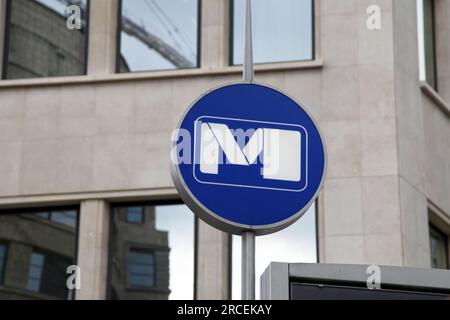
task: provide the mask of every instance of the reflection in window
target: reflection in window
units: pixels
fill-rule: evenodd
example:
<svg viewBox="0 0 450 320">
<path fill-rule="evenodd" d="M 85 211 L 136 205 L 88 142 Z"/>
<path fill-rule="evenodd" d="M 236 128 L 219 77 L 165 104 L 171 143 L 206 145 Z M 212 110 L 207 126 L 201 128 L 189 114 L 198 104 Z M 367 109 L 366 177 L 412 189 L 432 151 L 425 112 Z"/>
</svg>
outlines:
<svg viewBox="0 0 450 320">
<path fill-rule="evenodd" d="M 420 60 L 421 80 L 427 82 L 430 86 L 436 90 L 438 89 L 437 78 L 436 50 L 435 29 L 435 15 L 434 0 L 417 0 L 418 2 L 419 47 Z"/>
<path fill-rule="evenodd" d="M 257 237 L 256 242 L 256 257 L 255 266 L 257 280 L 260 277 L 271 262 L 302 263 L 317 263 L 318 259 L 317 254 L 316 214 L 316 207 L 314 204 L 310 209 L 297 223 L 282 231 L 272 235 Z M 233 299 L 240 299 L 241 295 L 241 238 L 234 235 L 233 239 L 232 262 L 232 295 Z M 256 294 L 258 298 L 260 291 L 259 286 L 259 281 L 256 281 Z"/>
<path fill-rule="evenodd" d="M 264 0 L 264 1 L 252 1 L 253 46 L 255 63 L 265 63 L 310 60 L 314 59 L 313 0 Z M 233 30 L 232 47 L 232 59 L 231 64 L 242 64 L 243 60 L 244 42 L 244 34 L 245 0 L 233 0 L 232 25 Z"/>
<path fill-rule="evenodd" d="M 31 256 L 30 263 L 29 273 L 28 276 L 28 283 L 27 287 L 30 291 L 39 292 L 41 287 L 41 282 L 42 274 L 44 263 L 44 256 L 41 254 L 33 252 Z"/>
<path fill-rule="evenodd" d="M 53 212 L 51 215 L 51 220 L 55 222 L 72 228 L 76 227 L 77 219 L 77 215 L 75 211 L 56 211 L 58 212 Z"/>
<path fill-rule="evenodd" d="M 154 253 L 151 251 L 131 249 L 129 253 L 128 260 L 128 279 L 130 288 L 140 288 L 147 289 L 155 287 L 155 260 Z"/>
<path fill-rule="evenodd" d="M 135 208 L 139 206 L 117 206 L 113 208 L 110 262 L 109 287 L 109 298 L 116 300 L 186 300 L 193 299 L 194 287 L 194 237 L 195 229 L 194 216 L 185 205 L 163 205 L 159 206 L 143 205 L 144 220 L 142 224 L 128 223 L 127 218 L 130 208 Z"/>
<path fill-rule="evenodd" d="M 0 284 L 4 283 L 3 282 L 3 278 L 4 270 L 6 263 L 6 245 L 2 244 L 0 244 Z"/>
<path fill-rule="evenodd" d="M 37 217 L 57 223 L 71 228 L 75 228 L 77 223 L 77 211 L 73 210 L 68 210 L 70 211 L 56 211 L 48 212 L 36 213 Z"/>
<path fill-rule="evenodd" d="M 87 0 L 78 1 L 81 10 L 82 23 L 81 30 L 69 30 L 66 24 L 67 18 L 66 10 L 68 6 L 66 1 L 54 0 L 8 0 L 9 12 L 7 31 L 7 40 L 5 54 L 5 64 L 3 78 L 10 79 L 81 75 L 85 74 L 86 66 L 86 20 Z"/>
<path fill-rule="evenodd" d="M 132 223 L 138 223 L 136 224 L 144 223 L 144 208 L 142 207 L 129 207 L 127 210 L 127 222 Z"/>
<path fill-rule="evenodd" d="M 3 269 L 3 284 L 0 288 L 0 300 L 7 299 L 69 299 L 74 295 L 68 289 L 66 284 L 68 275 L 65 273 L 68 267 L 76 264 L 76 258 L 78 214 L 77 210 L 70 209 L 66 210 L 41 212 L 23 211 L 9 211 L 5 210 L 0 213 L 0 239 L 8 242 L 8 269 Z M 50 219 L 52 212 L 58 212 L 73 213 L 74 223 L 71 216 L 69 220 Z M 2 251 L 0 245 L 0 258 Z"/>
<path fill-rule="evenodd" d="M 38 292 L 42 294 L 60 299 L 67 299 L 69 296 L 69 291 L 66 284 L 67 276 L 67 267 L 72 264 L 71 260 L 66 258 L 63 256 L 52 253 L 41 253 L 33 252 L 30 262 L 28 281 L 28 289 L 31 291 Z"/>
<path fill-rule="evenodd" d="M 432 268 L 439 269 L 449 269 L 448 243 L 448 237 L 442 232 L 434 226 L 430 226 L 430 240 L 431 262 Z"/>
<path fill-rule="evenodd" d="M 198 37 L 199 21 L 199 0 L 122 0 L 121 17 L 120 50 L 118 65 L 119 72 L 127 72 L 194 68 L 198 67 L 199 55 L 198 51 L 199 41 Z"/>
</svg>

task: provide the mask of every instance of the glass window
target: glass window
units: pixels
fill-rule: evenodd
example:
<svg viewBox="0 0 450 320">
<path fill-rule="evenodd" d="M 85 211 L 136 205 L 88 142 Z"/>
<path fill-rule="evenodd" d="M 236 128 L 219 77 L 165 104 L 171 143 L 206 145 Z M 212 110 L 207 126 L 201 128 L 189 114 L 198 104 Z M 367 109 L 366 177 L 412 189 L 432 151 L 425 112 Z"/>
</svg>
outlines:
<svg viewBox="0 0 450 320">
<path fill-rule="evenodd" d="M 81 20 L 80 28 L 68 28 L 68 21 L 75 21 L 71 18 L 79 12 L 65 12 L 69 6 L 69 1 L 53 0 L 9 0 L 8 4 L 9 10 L 5 48 L 3 79 L 15 79 L 81 75 L 86 73 L 87 24 L 86 20 L 88 4 L 87 0 L 77 1 Z"/>
<path fill-rule="evenodd" d="M 127 222 L 132 223 L 138 223 L 136 224 L 144 223 L 144 208 L 142 207 L 129 207 L 127 210 Z"/>
<path fill-rule="evenodd" d="M 437 81 L 436 47 L 435 34 L 435 23 L 434 0 L 418 0 L 418 10 L 419 42 L 420 66 L 421 80 L 427 82 L 430 86 L 436 90 L 438 86 Z"/>
<path fill-rule="evenodd" d="M 41 254 L 33 252 L 31 256 L 30 263 L 28 278 L 28 284 L 27 286 L 28 290 L 36 292 L 40 292 L 41 285 L 42 273 L 44 265 L 44 256 Z"/>
<path fill-rule="evenodd" d="M 442 232 L 434 226 L 430 226 L 430 240 L 431 262 L 432 268 L 439 269 L 449 269 L 448 243 L 448 237 Z"/>
<path fill-rule="evenodd" d="M 314 59 L 313 0 L 265 0 L 263 1 L 252 1 L 252 8 L 253 41 L 254 59 L 255 63 L 287 62 L 291 61 L 310 60 Z M 233 0 L 232 21 L 232 46 L 231 65 L 242 64 L 243 60 L 244 42 L 245 0 Z"/>
<path fill-rule="evenodd" d="M 73 210 L 68 210 L 70 211 L 56 211 L 37 213 L 36 216 L 42 219 L 51 221 L 71 228 L 75 228 L 77 223 L 77 211 Z"/>
<path fill-rule="evenodd" d="M 0 300 L 21 299 L 35 299 L 39 300 L 46 299 L 68 299 L 73 297 L 73 293 L 67 287 L 67 268 L 72 265 L 76 265 L 76 255 L 78 232 L 78 210 L 62 210 L 56 212 L 73 212 L 75 223 L 62 223 L 43 218 L 43 211 L 11 211 L 5 210 L 0 212 L 0 239 L 7 241 L 8 245 L 8 264 L 10 272 L 4 272 L 3 284 L 0 288 Z M 2 250 L 0 248 L 0 259 Z"/>
<path fill-rule="evenodd" d="M 3 79 L 13 79 L 81 75 L 86 73 L 87 25 L 86 21 L 88 0 L 80 0 L 77 5 L 80 10 L 81 25 L 77 26 L 69 28 L 67 23 L 75 21 L 71 18 L 79 13 L 75 11 L 66 13 L 71 1 L 51 0 L 8 0 L 9 12 L 7 27 L 7 33 L 5 49 L 5 55 Z"/>
<path fill-rule="evenodd" d="M 199 66 L 199 4 L 200 0 L 122 0 L 121 4 L 120 39 L 120 51 L 118 55 L 118 72 L 126 72 L 179 69 L 195 68 Z"/>
<path fill-rule="evenodd" d="M 44 212 L 40 213 L 37 213 L 36 216 L 39 217 L 43 219 L 50 220 L 50 213 L 48 212 Z"/>
<path fill-rule="evenodd" d="M 142 205 L 140 206 L 117 206 L 113 208 L 112 213 L 111 242 L 109 284 L 108 295 L 111 300 L 189 300 L 194 298 L 194 283 L 195 219 L 193 214 L 185 205 Z M 131 208 L 136 208 L 143 207 L 144 222 L 140 224 L 130 223 L 126 219 Z"/>
<path fill-rule="evenodd" d="M 72 210 L 73 211 L 56 211 L 51 213 L 51 217 L 50 220 L 52 221 L 68 227 L 75 228 L 77 223 L 77 212 Z"/>
<path fill-rule="evenodd" d="M 135 249 L 131 249 L 128 255 L 128 280 L 130 288 L 155 288 L 155 259 L 153 251 Z"/>
<path fill-rule="evenodd" d="M 71 260 L 63 256 L 52 253 L 43 253 L 33 252 L 30 261 L 27 287 L 29 291 L 35 292 L 60 299 L 68 299 L 70 294 L 66 284 L 67 278 L 67 267 L 72 264 Z"/>
<path fill-rule="evenodd" d="M 4 283 L 3 282 L 4 273 L 4 269 L 6 264 L 6 245 L 2 244 L 0 244 L 0 284 Z"/>
<path fill-rule="evenodd" d="M 255 269 L 257 280 L 260 277 L 271 262 L 300 263 L 317 263 L 318 259 L 317 254 L 316 214 L 316 206 L 314 205 L 297 223 L 282 231 L 272 235 L 257 237 L 256 242 L 256 254 Z M 241 238 L 237 236 L 233 236 L 232 265 L 232 298 L 236 300 L 240 300 L 241 294 Z M 258 299 L 260 292 L 260 283 L 256 280 L 256 294 Z"/>
</svg>

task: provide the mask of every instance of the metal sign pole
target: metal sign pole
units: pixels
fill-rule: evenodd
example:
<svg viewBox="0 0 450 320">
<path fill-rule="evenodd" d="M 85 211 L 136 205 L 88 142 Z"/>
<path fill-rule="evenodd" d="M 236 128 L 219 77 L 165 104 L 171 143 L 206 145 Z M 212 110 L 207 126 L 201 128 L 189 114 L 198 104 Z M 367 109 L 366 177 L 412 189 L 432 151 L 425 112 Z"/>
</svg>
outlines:
<svg viewBox="0 0 450 320">
<path fill-rule="evenodd" d="M 241 275 L 242 285 L 242 300 L 255 300 L 255 233 L 251 231 L 246 231 L 242 233 L 242 271 Z M 253 82 L 254 78 L 253 56 L 252 35 L 251 3 L 251 0 L 246 0 L 245 23 L 245 40 L 244 49 L 243 74 L 243 80 L 247 82 Z"/>
<path fill-rule="evenodd" d="M 241 276 L 242 280 L 242 300 L 255 300 L 255 236 L 254 232 L 250 231 L 242 232 L 242 272 Z"/>
<path fill-rule="evenodd" d="M 253 58 L 252 32 L 252 17 L 251 0 L 246 0 L 245 21 L 245 36 L 244 51 L 243 74 L 243 80 L 249 82 L 253 82 L 254 77 Z"/>
</svg>

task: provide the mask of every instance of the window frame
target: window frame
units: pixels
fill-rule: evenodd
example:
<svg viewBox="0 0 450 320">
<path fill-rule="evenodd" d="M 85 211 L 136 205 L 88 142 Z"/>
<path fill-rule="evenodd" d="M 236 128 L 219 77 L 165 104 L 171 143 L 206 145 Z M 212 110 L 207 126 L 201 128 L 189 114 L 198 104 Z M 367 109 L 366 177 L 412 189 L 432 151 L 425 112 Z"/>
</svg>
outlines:
<svg viewBox="0 0 450 320">
<path fill-rule="evenodd" d="M 129 213 L 127 210 L 126 221 L 127 223 L 135 225 L 140 225 L 145 224 L 146 220 L 145 213 L 145 207 L 143 206 L 137 206 L 135 207 L 128 207 L 128 209 L 131 208 L 139 208 L 143 211 L 141 212 L 142 216 L 142 219 L 138 222 L 133 221 L 129 220 Z"/>
<path fill-rule="evenodd" d="M 67 288 L 66 283 L 65 283 L 59 287 L 67 289 L 67 297 L 63 299 L 63 298 L 56 296 L 51 295 L 48 293 L 42 291 L 42 288 L 44 276 L 50 274 L 44 272 L 49 270 L 45 267 L 49 265 L 49 261 L 56 260 L 54 259 L 66 260 L 67 257 L 58 253 L 54 252 L 44 249 L 33 247 L 32 253 L 30 256 L 30 261 L 28 265 L 27 286 L 27 290 L 32 293 L 42 295 L 48 296 L 54 299 L 61 300 L 69 300 L 67 301 L 75 300 L 74 293 L 76 293 L 76 289 L 71 289 Z M 31 290 L 28 286 L 28 282 L 30 278 L 30 270 L 32 266 L 31 263 L 31 257 L 34 255 L 39 255 L 43 257 L 43 263 L 41 267 L 41 271 L 39 279 L 33 278 L 31 279 L 35 280 L 39 280 L 39 286 L 38 291 Z M 67 281 L 68 276 L 66 273 L 65 280 Z M 77 265 L 75 260 L 72 265 L 74 264 Z M 74 256 L 74 260 L 78 259 Z M 37 265 L 32 265 L 35 267 Z M 52 276 L 52 280 L 54 279 Z M 45 278 L 48 279 L 48 277 Z"/>
<path fill-rule="evenodd" d="M 430 248 L 431 248 L 432 232 L 436 233 L 444 239 L 445 258 L 446 260 L 446 269 L 449 270 L 450 268 L 450 262 L 449 243 L 449 235 L 447 234 L 433 223 L 429 223 L 429 228 Z M 432 259 L 431 253 L 431 250 L 430 251 L 430 264 Z"/>
<path fill-rule="evenodd" d="M 2 260 L 0 264 L 0 286 L 3 286 L 4 284 L 6 269 L 8 252 L 9 246 L 8 248 L 8 243 L 1 241 L 0 242 L 0 246 L 4 248 L 4 255 Z"/>
<path fill-rule="evenodd" d="M 107 271 L 106 292 L 105 296 L 107 300 L 112 300 L 113 293 L 112 282 L 112 267 L 113 249 L 114 223 L 115 210 L 118 208 L 124 208 L 132 206 L 139 206 L 148 207 L 168 206 L 177 205 L 186 205 L 180 200 L 177 199 L 173 200 L 151 200 L 127 202 L 121 202 L 111 203 L 109 211 L 109 222 L 108 245 Z M 193 300 L 197 300 L 198 284 L 198 276 L 197 278 L 198 264 L 198 219 L 196 215 L 194 218 L 194 227 L 193 252 L 194 256 L 193 277 Z M 157 246 L 151 246 L 127 242 L 125 246 L 127 257 L 128 258 L 129 247 L 147 249 L 152 249 L 156 252 L 158 248 Z M 127 289 L 134 290 L 138 290 L 140 289 L 128 288 L 128 274 L 127 272 L 126 279 L 126 283 Z M 156 286 L 154 289 L 145 289 L 146 291 L 150 290 L 155 292 L 160 291 Z M 155 285 L 157 285 L 156 280 L 155 281 Z M 155 265 L 156 267 L 156 260 Z"/>
<path fill-rule="evenodd" d="M 431 256 L 431 226 L 441 232 L 446 238 L 447 245 L 447 249 L 446 254 L 447 252 L 448 266 L 450 271 L 450 217 L 442 210 L 429 200 L 428 202 L 428 234 L 427 232 L 428 240 L 428 248 L 430 249 L 429 254 L 429 258 L 430 268 L 432 263 Z"/>
<path fill-rule="evenodd" d="M 318 28 L 317 23 L 318 21 L 316 16 L 317 10 L 318 0 L 311 0 L 312 2 L 311 20 L 312 44 L 312 55 L 311 59 L 307 59 L 303 60 L 300 59 L 284 61 L 274 61 L 259 63 L 255 63 L 255 66 L 274 65 L 296 63 L 303 63 L 316 61 L 319 59 L 319 55 L 317 33 Z M 228 66 L 231 67 L 241 66 L 243 64 L 238 64 L 234 63 L 234 37 L 235 33 L 234 22 L 235 19 L 234 14 L 235 0 L 229 0 L 229 29 L 228 52 Z"/>
<path fill-rule="evenodd" d="M 74 77 L 85 76 L 88 74 L 89 52 L 90 20 L 91 4 L 91 0 L 85 0 L 87 1 L 85 13 L 85 18 L 86 22 L 84 39 L 83 43 L 84 47 L 83 58 L 83 70 L 81 74 L 77 75 L 68 75 L 45 77 L 22 78 L 18 79 L 8 79 L 8 68 L 10 52 L 10 39 L 11 41 L 10 32 L 11 26 L 12 0 L 6 0 L 5 18 L 4 33 L 5 33 L 4 37 L 2 62 L 2 66 L 0 78 L 0 81 L 44 79 L 48 79 L 64 77 Z"/>
<path fill-rule="evenodd" d="M 49 223 L 49 221 L 39 218 L 32 216 L 41 213 L 56 211 L 75 211 L 77 215 L 77 219 L 75 229 L 75 235 L 74 233 L 75 240 L 73 264 L 77 266 L 79 262 L 80 234 L 80 227 L 81 209 L 80 205 L 65 205 L 67 206 L 30 207 L 7 209 L 0 209 L 0 215 L 21 215 L 27 217 L 28 215 L 32 219 L 36 219 L 36 221 L 41 221 L 45 223 Z M 69 290 L 71 293 L 68 300 L 76 300 L 77 290 Z M 33 252 L 43 253 L 45 255 L 46 251 L 38 248 L 33 247 Z M 6 243 L 6 254 L 8 253 L 9 247 Z M 0 279 L 0 285 L 2 285 L 4 279 Z M 28 280 L 28 272 L 27 274 L 27 282 Z M 0 242 L 1 244 L 5 242 Z"/>
<path fill-rule="evenodd" d="M 134 291 L 146 291 L 150 292 L 155 291 L 160 291 L 157 281 L 157 264 L 156 257 L 158 252 L 162 252 L 162 250 L 165 252 L 169 250 L 159 248 L 159 249 L 155 246 L 140 246 L 136 244 L 129 243 L 127 244 L 126 261 L 126 289 Z M 149 287 L 145 286 L 137 286 L 133 285 L 131 280 L 132 274 L 130 268 L 131 267 L 130 262 L 130 257 L 132 252 L 136 252 L 151 255 L 153 256 L 153 286 Z"/>
<path fill-rule="evenodd" d="M 46 258 L 45 254 L 37 250 L 33 249 L 32 254 L 31 252 L 30 260 L 28 265 L 27 286 L 27 290 L 34 293 L 39 293 L 43 294 L 41 291 L 42 281 L 42 277 Z M 42 257 L 42 265 L 38 266 L 32 263 L 33 257 L 38 255 Z M 32 267 L 38 268 L 37 267 L 41 268 L 40 269 L 40 273 L 39 278 L 30 275 Z M 39 287 L 36 291 L 30 288 L 30 279 L 39 283 Z"/>
<path fill-rule="evenodd" d="M 76 228 L 77 226 L 77 221 L 79 218 L 78 213 L 79 215 L 79 211 L 75 209 L 67 209 L 63 210 L 53 210 L 44 212 L 36 212 L 35 215 L 37 215 L 43 221 L 47 221 L 45 222 L 56 224 L 61 227 L 68 228 Z M 63 215 L 69 213 L 69 212 L 73 212 L 77 215 L 75 219 L 76 219 L 74 226 L 67 224 L 63 223 L 60 221 L 56 220 L 53 218 L 55 214 L 61 214 Z M 46 214 L 46 217 L 42 216 Z"/>
<path fill-rule="evenodd" d="M 122 29 L 122 22 L 123 0 L 118 0 L 117 19 L 116 46 L 115 54 L 116 52 L 115 63 L 115 75 L 132 74 L 148 73 L 163 72 L 174 72 L 186 70 L 194 70 L 202 68 L 202 57 L 201 53 L 202 41 L 202 4 L 203 0 L 197 0 L 197 44 L 196 48 L 197 52 L 196 66 L 192 68 L 184 68 L 164 69 L 144 70 L 124 72 L 120 72 L 121 52 L 121 47 L 122 43 L 121 39 Z"/>
<path fill-rule="evenodd" d="M 432 88 L 435 92 L 439 92 L 438 73 L 437 48 L 436 19 L 436 5 L 435 0 L 417 0 L 417 7 L 422 11 L 418 10 L 418 14 L 421 15 L 421 19 L 418 15 L 419 35 L 419 64 L 424 66 L 419 66 L 420 72 L 420 80 L 423 81 Z M 425 2 L 430 2 L 431 8 L 432 30 L 431 34 L 432 50 L 433 51 L 432 60 L 433 66 L 429 67 L 433 69 L 433 75 L 434 79 L 429 80 L 428 75 L 428 71 L 429 69 L 427 57 L 427 39 L 425 31 L 426 24 L 425 15 Z"/>
</svg>

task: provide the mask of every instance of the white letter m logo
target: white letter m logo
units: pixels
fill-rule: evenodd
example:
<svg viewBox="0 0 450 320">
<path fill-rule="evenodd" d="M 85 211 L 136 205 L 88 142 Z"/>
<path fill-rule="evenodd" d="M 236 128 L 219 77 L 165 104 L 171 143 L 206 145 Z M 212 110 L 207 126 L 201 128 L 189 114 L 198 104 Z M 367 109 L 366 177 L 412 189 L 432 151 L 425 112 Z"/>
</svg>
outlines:
<svg viewBox="0 0 450 320">
<path fill-rule="evenodd" d="M 196 121 L 195 140 L 195 157 L 194 175 L 199 183 L 239 186 L 250 188 L 275 189 L 286 191 L 302 191 L 306 188 L 307 180 L 307 132 L 302 126 L 224 118 L 202 117 Z"/>
</svg>

